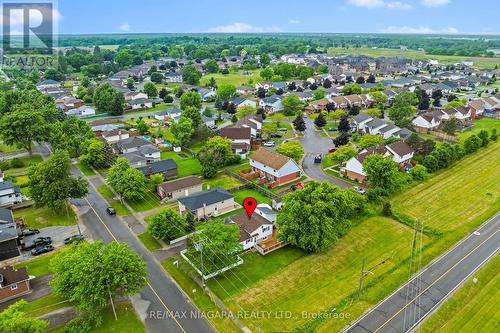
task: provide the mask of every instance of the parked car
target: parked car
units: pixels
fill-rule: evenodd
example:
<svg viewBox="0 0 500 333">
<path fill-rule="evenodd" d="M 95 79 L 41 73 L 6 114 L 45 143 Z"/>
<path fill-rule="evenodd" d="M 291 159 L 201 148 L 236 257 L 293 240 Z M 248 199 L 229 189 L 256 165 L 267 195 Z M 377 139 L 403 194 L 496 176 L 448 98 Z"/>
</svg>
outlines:
<svg viewBox="0 0 500 333">
<path fill-rule="evenodd" d="M 106 211 L 108 214 L 108 215 L 112 216 L 116 215 L 116 210 L 112 207 L 108 207 L 107 206 Z"/>
<path fill-rule="evenodd" d="M 358 186 L 354 186 L 353 189 L 357 192 L 363 195 L 367 194 L 366 193 L 366 190 L 365 190 L 362 188 Z"/>
<path fill-rule="evenodd" d="M 281 138 L 284 136 L 282 134 L 276 133 L 270 136 L 273 138 Z"/>
<path fill-rule="evenodd" d="M 64 239 L 64 244 L 69 244 L 75 242 L 79 242 L 84 240 L 84 237 L 81 235 L 74 235 Z"/>
<path fill-rule="evenodd" d="M 283 132 L 287 132 L 287 128 L 279 128 L 278 131 Z"/>
<path fill-rule="evenodd" d="M 45 245 L 48 245 L 52 243 L 51 237 L 40 237 L 28 242 L 26 242 L 21 244 L 21 249 L 24 250 L 28 250 Z"/>
<path fill-rule="evenodd" d="M 292 185 L 290 188 L 292 191 L 295 191 L 304 187 L 304 184 L 302 182 L 298 182 L 298 183 Z"/>
<path fill-rule="evenodd" d="M 273 147 L 275 146 L 275 142 L 273 141 L 268 141 L 263 144 L 265 148 L 266 147 Z"/>
<path fill-rule="evenodd" d="M 36 249 L 31 250 L 31 254 L 34 256 L 41 255 L 41 254 L 49 252 L 54 250 L 54 247 L 51 245 L 44 245 L 42 246 L 34 248 Z"/>
<path fill-rule="evenodd" d="M 25 236 L 29 236 L 37 234 L 39 234 L 40 231 L 37 229 L 22 229 L 19 236 L 23 237 Z"/>
<path fill-rule="evenodd" d="M 329 149 L 328 152 L 331 153 L 335 152 L 337 149 L 338 148 L 333 147 Z"/>
<path fill-rule="evenodd" d="M 317 154 L 319 155 L 316 155 L 314 159 L 314 163 L 321 163 L 322 161 L 322 154 Z"/>
<path fill-rule="evenodd" d="M 51 237 L 39 237 L 35 239 L 32 241 L 36 244 L 48 244 L 52 243 L 52 241 Z"/>
<path fill-rule="evenodd" d="M 331 127 L 327 129 L 329 130 L 327 131 L 334 132 L 338 130 L 339 129 L 332 127 Z"/>
</svg>

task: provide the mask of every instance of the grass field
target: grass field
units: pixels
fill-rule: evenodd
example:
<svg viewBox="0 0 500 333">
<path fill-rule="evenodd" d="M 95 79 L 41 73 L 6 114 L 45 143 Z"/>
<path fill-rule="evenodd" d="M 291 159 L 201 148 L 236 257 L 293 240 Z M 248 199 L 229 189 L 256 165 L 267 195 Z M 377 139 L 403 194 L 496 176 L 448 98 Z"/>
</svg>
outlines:
<svg viewBox="0 0 500 333">
<path fill-rule="evenodd" d="M 52 258 L 57 254 L 57 251 L 53 251 L 48 253 L 29 260 L 21 262 L 15 265 L 16 268 L 23 267 L 27 267 L 29 275 L 40 276 L 46 275 L 46 274 L 50 273 L 49 268 L 49 263 Z"/>
<path fill-rule="evenodd" d="M 218 173 L 216 177 L 212 179 L 203 179 L 202 184 L 203 182 L 203 190 L 206 190 L 208 187 L 213 188 L 220 187 L 225 189 L 229 189 L 242 185 L 242 182 L 237 179 L 230 176 L 224 173 Z"/>
<path fill-rule="evenodd" d="M 110 202 L 110 206 L 114 208 L 118 216 L 126 216 L 131 214 L 131 213 L 121 202 L 117 201 L 112 201 L 114 202 Z"/>
<path fill-rule="evenodd" d="M 146 231 L 143 233 L 138 235 L 138 237 L 143 244 L 148 250 L 153 251 L 161 248 L 161 244 L 147 231 Z"/>
<path fill-rule="evenodd" d="M 235 202 L 242 204 L 244 199 L 247 197 L 252 197 L 256 199 L 258 204 L 263 203 L 271 204 L 272 199 L 256 190 L 252 189 L 243 189 L 233 193 L 233 194 L 235 198 Z"/>
<path fill-rule="evenodd" d="M 76 224 L 76 217 L 74 212 L 69 206 L 61 212 L 56 212 L 48 208 L 36 208 L 34 207 L 24 208 L 14 211 L 14 216 L 24 218 L 25 224 L 30 228 L 36 228 L 38 229 L 51 226 L 68 226 Z"/>
<path fill-rule="evenodd" d="M 134 211 L 138 212 L 142 212 L 150 210 L 158 207 L 161 205 L 160 198 L 154 193 L 149 189 L 147 189 L 145 194 L 142 200 L 137 201 L 133 201 L 127 200 L 127 202 Z"/>
<path fill-rule="evenodd" d="M 108 199 L 114 198 L 115 196 L 111 189 L 106 185 L 102 185 L 97 187 L 97 191 L 100 193 L 103 198 Z"/>
<path fill-rule="evenodd" d="M 80 163 L 78 163 L 77 166 L 80 170 L 85 176 L 94 176 L 96 173 L 90 168 Z"/>
<path fill-rule="evenodd" d="M 254 87 L 255 83 L 263 81 L 263 79 L 261 78 L 258 70 L 248 71 L 254 74 L 249 76 L 248 75 L 244 75 L 240 72 L 236 73 L 230 73 L 225 75 L 220 73 L 210 74 L 203 77 L 200 81 L 200 86 L 205 86 L 209 81 L 212 76 L 218 85 L 225 84 L 231 84 L 237 87 L 244 85 L 249 85 Z M 253 82 L 252 84 L 248 84 L 251 79 Z"/>
<path fill-rule="evenodd" d="M 38 163 L 42 161 L 42 157 L 39 155 L 34 155 L 31 157 L 27 156 L 21 157 L 19 159 L 24 162 L 25 167 L 15 168 L 11 168 L 7 170 L 5 170 L 5 174 L 7 175 L 15 173 L 26 172 L 28 171 L 30 165 Z"/>
<path fill-rule="evenodd" d="M 64 307 L 70 306 L 71 304 L 63 299 L 63 298 L 53 293 L 48 295 L 29 302 L 23 310 L 32 316 L 40 316 L 47 313 L 51 312 Z"/>
<path fill-rule="evenodd" d="M 498 269 L 500 262 L 500 256 L 498 255 L 489 262 L 477 272 L 446 301 L 441 306 L 437 311 L 423 323 L 418 331 L 426 333 L 429 332 L 452 333 L 456 332 L 473 333 L 479 333 L 498 332 L 500 320 L 500 309 L 497 302 L 500 298 L 500 277 Z M 472 282 L 474 276 L 478 279 L 477 283 Z"/>
<path fill-rule="evenodd" d="M 381 48 L 376 49 L 368 48 L 351 48 L 347 49 L 341 48 L 328 48 L 328 54 L 361 54 L 374 57 L 404 57 L 410 59 L 424 58 L 425 59 L 435 59 L 442 63 L 454 63 L 466 60 L 471 60 L 475 63 L 473 67 L 480 68 L 486 67 L 487 68 L 494 68 L 495 65 L 500 65 L 500 57 L 473 57 L 457 56 L 435 55 L 427 54 L 423 52 L 412 50 L 385 49 Z"/>
<path fill-rule="evenodd" d="M 0 142 L 0 152 L 5 153 L 21 151 L 22 149 L 23 148 L 18 148 L 15 146 L 11 146 L 6 144 L 2 142 Z"/>
<path fill-rule="evenodd" d="M 474 125 L 472 129 L 461 133 L 457 133 L 459 138 L 459 141 L 463 142 L 465 139 L 474 134 L 478 134 L 481 130 L 486 130 L 490 135 L 493 128 L 497 128 L 497 133 L 500 133 L 500 121 L 499 119 L 487 118 L 482 118 L 473 121 Z"/>
<path fill-rule="evenodd" d="M 161 152 L 161 159 L 171 158 L 177 163 L 178 169 L 178 176 L 183 177 L 196 174 L 199 174 L 201 170 L 201 166 L 199 162 L 195 157 L 190 155 L 186 152 L 178 153 L 171 151 L 167 152 Z"/>
</svg>

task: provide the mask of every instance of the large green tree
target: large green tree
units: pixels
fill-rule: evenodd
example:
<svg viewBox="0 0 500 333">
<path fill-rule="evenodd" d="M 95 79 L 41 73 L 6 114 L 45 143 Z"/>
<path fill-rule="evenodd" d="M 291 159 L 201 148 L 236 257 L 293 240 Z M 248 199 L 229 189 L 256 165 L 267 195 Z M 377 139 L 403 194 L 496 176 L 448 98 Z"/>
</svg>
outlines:
<svg viewBox="0 0 500 333">
<path fill-rule="evenodd" d="M 170 128 L 172 134 L 180 146 L 184 146 L 188 144 L 194 132 L 193 121 L 189 118 L 183 115 L 182 114 L 177 122 L 173 122 Z"/>
<path fill-rule="evenodd" d="M 194 130 L 198 129 L 202 122 L 202 118 L 199 109 L 193 106 L 189 106 L 185 108 L 183 114 L 182 112 L 182 116 L 187 118 L 191 120 L 192 121 L 192 125 Z"/>
<path fill-rule="evenodd" d="M 194 85 L 198 84 L 200 80 L 202 75 L 200 71 L 198 71 L 192 64 L 188 64 L 183 67 L 182 72 L 183 81 L 188 84 Z"/>
<path fill-rule="evenodd" d="M 19 300 L 8 307 L 0 313 L 0 332 L 9 333 L 40 333 L 45 332 L 48 324 L 47 320 L 41 320 L 36 318 L 29 315 L 24 311 L 28 303 L 24 300 Z"/>
<path fill-rule="evenodd" d="M 226 164 L 232 155 L 231 145 L 231 141 L 229 139 L 220 137 L 221 136 L 216 136 L 209 139 L 198 153 L 197 157 L 202 167 L 201 172 L 204 178 L 213 178 L 216 174 L 218 169 Z"/>
<path fill-rule="evenodd" d="M 85 120 L 72 116 L 70 116 L 65 118 L 62 122 L 56 122 L 50 127 L 49 142 L 54 150 L 62 149 L 68 151 L 71 157 L 76 157 L 80 156 L 85 140 L 95 137 L 90 127 Z"/>
<path fill-rule="evenodd" d="M 138 201 L 144 198 L 147 187 L 147 181 L 145 175 L 140 171 L 131 167 L 128 161 L 124 158 L 117 158 L 115 163 L 109 170 L 107 180 L 108 184 L 119 194 L 121 198 L 133 201 Z"/>
<path fill-rule="evenodd" d="M 202 101 L 201 97 L 198 92 L 194 91 L 188 91 L 184 93 L 183 93 L 181 97 L 180 98 L 180 108 L 184 110 L 189 107 L 194 107 L 200 110 L 202 105 Z"/>
<path fill-rule="evenodd" d="M 217 96 L 220 100 L 224 101 L 228 101 L 231 98 L 236 94 L 236 88 L 234 85 L 230 84 L 222 84 L 218 86 L 217 91 Z"/>
<path fill-rule="evenodd" d="M 68 153 L 62 150 L 58 150 L 50 158 L 31 167 L 28 174 L 29 179 L 30 195 L 36 206 L 43 207 L 48 207 L 56 211 L 61 210 L 66 206 L 68 199 L 73 198 L 82 198 L 88 193 L 88 184 L 86 180 L 81 177 L 75 177 L 71 175 L 71 162 Z"/>
<path fill-rule="evenodd" d="M 104 168 L 110 166 L 114 160 L 114 156 L 111 151 L 104 142 L 95 138 L 91 138 L 84 141 L 80 158 L 81 163 L 89 167 L 100 168 Z"/>
<path fill-rule="evenodd" d="M 325 250 L 348 231 L 351 224 L 349 219 L 363 210 L 364 202 L 364 197 L 351 190 L 343 190 L 329 183 L 308 182 L 304 188 L 288 194 L 283 199 L 284 204 L 278 216 L 277 222 L 280 239 L 307 251 L 317 252 Z"/>
<path fill-rule="evenodd" d="M 302 157 L 304 154 L 304 150 L 301 144 L 298 140 L 290 140 L 280 145 L 276 150 L 277 152 L 281 154 L 289 157 L 295 160 L 295 161 L 299 161 Z"/>
<path fill-rule="evenodd" d="M 286 96 L 281 101 L 284 107 L 283 113 L 288 116 L 297 115 L 301 110 L 303 105 L 298 96 Z"/>
<path fill-rule="evenodd" d="M 150 234 L 157 238 L 161 239 L 165 241 L 170 241 L 174 239 L 182 236 L 186 234 L 188 226 L 186 219 L 171 209 L 165 209 L 154 215 L 150 222 L 148 226 L 148 230 Z"/>
<path fill-rule="evenodd" d="M 124 95 L 120 92 L 115 89 L 111 84 L 107 83 L 103 83 L 96 88 L 93 95 L 93 102 L 97 112 L 100 113 L 109 113 L 113 115 L 119 115 L 123 114 L 124 108 Z"/>
<path fill-rule="evenodd" d="M 405 127 L 410 125 L 412 120 L 416 114 L 416 107 L 418 100 L 414 92 L 402 92 L 395 97 L 392 105 L 389 109 L 389 118 L 398 126 Z"/>
<path fill-rule="evenodd" d="M 378 154 L 374 154 L 367 156 L 363 162 L 363 169 L 366 175 L 367 180 L 372 189 L 378 190 L 380 194 L 387 195 L 393 193 L 404 185 L 403 178 L 403 174 L 399 171 L 399 167 L 393 160 L 391 156 L 385 156 Z"/>
<path fill-rule="evenodd" d="M 144 84 L 144 93 L 146 93 L 149 99 L 150 98 L 154 98 L 158 96 L 158 91 L 155 84 L 151 82 L 148 82 Z"/>
</svg>

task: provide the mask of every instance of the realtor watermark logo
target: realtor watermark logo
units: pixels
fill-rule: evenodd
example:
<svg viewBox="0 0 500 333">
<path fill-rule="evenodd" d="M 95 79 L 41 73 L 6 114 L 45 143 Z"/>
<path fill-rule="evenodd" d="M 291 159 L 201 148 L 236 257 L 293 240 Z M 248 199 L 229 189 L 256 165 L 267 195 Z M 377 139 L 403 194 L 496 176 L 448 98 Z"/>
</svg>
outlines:
<svg viewBox="0 0 500 333">
<path fill-rule="evenodd" d="M 55 67 L 56 61 L 56 25 L 59 17 L 56 5 L 53 1 L 49 2 L 45 1 L 33 2 L 10 1 L 1 3 L 2 33 L 2 64 L 6 66 L 17 66 L 24 69 L 41 69 L 51 67 Z"/>
</svg>

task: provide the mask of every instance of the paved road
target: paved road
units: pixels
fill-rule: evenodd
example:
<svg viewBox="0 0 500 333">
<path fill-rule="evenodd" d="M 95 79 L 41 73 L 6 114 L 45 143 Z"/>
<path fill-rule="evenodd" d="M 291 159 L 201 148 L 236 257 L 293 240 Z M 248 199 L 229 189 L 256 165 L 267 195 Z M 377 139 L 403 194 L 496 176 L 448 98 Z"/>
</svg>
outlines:
<svg viewBox="0 0 500 333">
<path fill-rule="evenodd" d="M 453 248 L 428 266 L 416 276 L 350 326 L 343 332 L 356 333 L 376 332 L 385 333 L 403 333 L 412 331 L 427 316 L 431 313 L 457 288 L 483 264 L 498 252 L 500 241 L 500 212 L 498 214 L 486 222 L 476 231 L 465 238 Z"/>
<path fill-rule="evenodd" d="M 329 175 L 324 172 L 320 164 L 314 164 L 314 156 L 320 153 L 324 155 L 328 153 L 328 149 L 333 146 L 331 139 L 320 135 L 320 132 L 316 131 L 313 120 L 306 117 L 305 120 L 307 129 L 304 133 L 304 137 L 299 139 L 302 145 L 306 154 L 302 164 L 303 169 L 307 176 L 320 181 L 327 181 L 342 188 L 348 188 L 353 186 L 351 184 L 340 179 Z"/>
<path fill-rule="evenodd" d="M 86 198 L 72 200 L 73 204 L 78 207 L 84 226 L 94 239 L 100 239 L 107 243 L 114 240 L 126 243 L 144 259 L 149 273 L 149 284 L 134 301 L 136 308 L 139 307 L 139 316 L 145 320 L 148 332 L 197 333 L 211 333 L 215 331 L 205 319 L 193 318 L 192 314 L 197 314 L 196 307 L 191 304 L 189 300 L 166 273 L 154 256 L 148 251 L 119 217 L 110 217 L 105 211 L 107 204 L 100 196 L 93 186 L 89 186 L 89 193 Z M 73 172 L 81 175 L 80 171 L 74 167 Z"/>
</svg>

